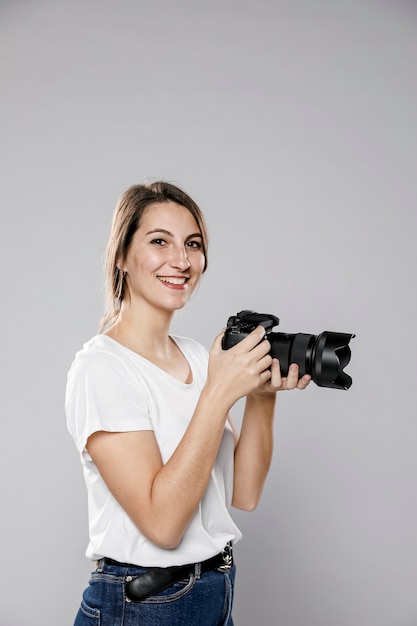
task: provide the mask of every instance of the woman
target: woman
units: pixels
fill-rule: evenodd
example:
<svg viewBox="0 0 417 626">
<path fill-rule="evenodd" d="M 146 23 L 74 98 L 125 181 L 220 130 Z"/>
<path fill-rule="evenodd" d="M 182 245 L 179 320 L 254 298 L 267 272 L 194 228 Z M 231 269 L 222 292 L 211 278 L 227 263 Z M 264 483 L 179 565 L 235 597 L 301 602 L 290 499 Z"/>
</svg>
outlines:
<svg viewBox="0 0 417 626">
<path fill-rule="evenodd" d="M 292 365 L 287 378 L 281 378 L 279 363 L 269 355 L 270 344 L 264 338 L 264 329 L 260 326 L 232 349 L 221 350 L 222 331 L 216 338 L 209 355 L 197 341 L 168 334 L 174 312 L 187 304 L 207 266 L 207 234 L 204 219 L 196 203 L 178 187 L 162 182 L 133 186 L 122 196 L 116 208 L 107 251 L 108 310 L 100 334 L 89 341 L 77 355 L 68 376 L 66 403 L 68 426 L 79 450 L 88 492 L 90 540 L 86 555 L 97 562 L 74 625 L 152 625 L 233 625 L 231 614 L 235 568 L 231 545 L 242 537 L 230 515 L 230 505 L 252 511 L 257 505 L 270 464 L 272 449 L 272 428 L 276 391 L 307 387 L 309 376 L 298 379 L 298 367 Z M 240 436 L 235 433 L 229 411 L 238 399 L 245 397 L 246 401 Z"/>
</svg>

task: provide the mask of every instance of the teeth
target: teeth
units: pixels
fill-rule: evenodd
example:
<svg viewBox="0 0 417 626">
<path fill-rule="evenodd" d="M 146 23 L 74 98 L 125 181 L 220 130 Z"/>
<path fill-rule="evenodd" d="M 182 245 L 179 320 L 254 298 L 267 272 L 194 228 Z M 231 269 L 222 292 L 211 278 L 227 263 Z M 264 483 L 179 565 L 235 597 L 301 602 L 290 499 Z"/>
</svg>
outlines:
<svg viewBox="0 0 417 626">
<path fill-rule="evenodd" d="M 164 277 L 157 277 L 163 282 L 165 282 L 170 284 L 181 285 L 185 283 L 187 278 Z"/>
</svg>

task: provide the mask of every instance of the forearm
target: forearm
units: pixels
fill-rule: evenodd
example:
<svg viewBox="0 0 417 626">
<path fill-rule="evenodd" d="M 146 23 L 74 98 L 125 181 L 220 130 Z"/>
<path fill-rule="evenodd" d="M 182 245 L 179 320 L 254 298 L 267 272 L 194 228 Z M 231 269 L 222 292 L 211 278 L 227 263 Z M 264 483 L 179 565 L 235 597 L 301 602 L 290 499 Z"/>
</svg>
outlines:
<svg viewBox="0 0 417 626">
<path fill-rule="evenodd" d="M 271 463 L 273 447 L 273 422 L 276 393 L 262 395 L 252 394 L 247 397 L 240 436 L 235 451 L 235 461 L 233 506 L 246 510 L 253 510 L 258 504 L 269 468 Z"/>
<path fill-rule="evenodd" d="M 153 481 L 149 499 L 149 519 L 151 527 L 160 528 L 160 534 L 169 537 L 168 543 L 174 546 L 179 542 L 186 527 L 203 497 L 207 487 L 223 435 L 225 422 L 229 408 L 227 403 L 221 402 L 213 389 L 204 388 L 190 424 L 178 446 L 168 461 L 163 465 Z"/>
</svg>

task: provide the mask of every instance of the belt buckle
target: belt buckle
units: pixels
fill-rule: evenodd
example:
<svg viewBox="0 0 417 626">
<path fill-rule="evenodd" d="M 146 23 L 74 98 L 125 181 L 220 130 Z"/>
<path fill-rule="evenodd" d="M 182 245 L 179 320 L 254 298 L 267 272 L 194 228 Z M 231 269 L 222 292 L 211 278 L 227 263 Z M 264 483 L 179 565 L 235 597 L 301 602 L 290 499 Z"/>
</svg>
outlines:
<svg viewBox="0 0 417 626">
<path fill-rule="evenodd" d="M 233 565 L 233 555 L 232 544 L 229 542 L 224 548 L 221 553 L 221 555 L 223 559 L 223 565 L 220 566 L 216 569 L 221 572 L 226 572 L 230 570 Z"/>
</svg>

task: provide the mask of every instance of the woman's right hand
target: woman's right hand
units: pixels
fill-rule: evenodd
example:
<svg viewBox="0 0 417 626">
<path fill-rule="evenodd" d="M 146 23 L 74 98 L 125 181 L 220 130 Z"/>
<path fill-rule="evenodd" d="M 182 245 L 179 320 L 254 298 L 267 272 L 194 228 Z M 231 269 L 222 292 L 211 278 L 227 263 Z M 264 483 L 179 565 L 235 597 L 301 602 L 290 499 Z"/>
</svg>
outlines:
<svg viewBox="0 0 417 626">
<path fill-rule="evenodd" d="M 265 339 L 265 328 L 259 325 L 252 332 L 236 345 L 226 350 L 222 349 L 222 339 L 224 335 L 224 331 L 217 336 L 210 351 L 208 369 L 207 385 L 215 387 L 218 391 L 231 406 L 239 399 L 247 395 L 261 386 L 270 379 L 271 375 L 270 367 L 272 362 L 272 358 L 269 353 L 271 346 L 269 341 Z"/>
</svg>

